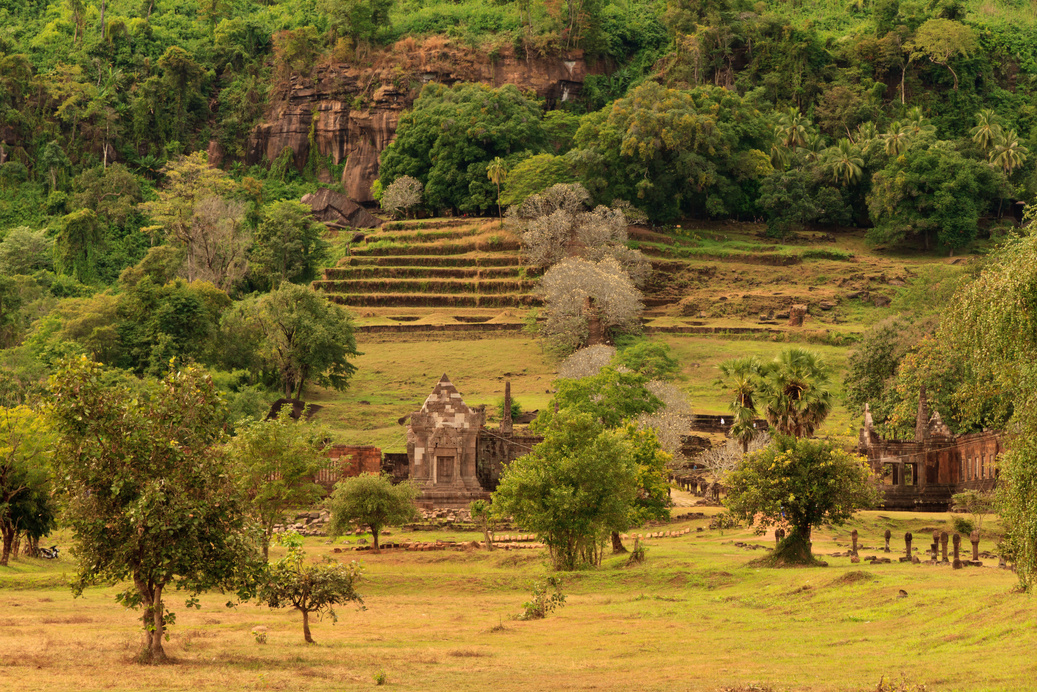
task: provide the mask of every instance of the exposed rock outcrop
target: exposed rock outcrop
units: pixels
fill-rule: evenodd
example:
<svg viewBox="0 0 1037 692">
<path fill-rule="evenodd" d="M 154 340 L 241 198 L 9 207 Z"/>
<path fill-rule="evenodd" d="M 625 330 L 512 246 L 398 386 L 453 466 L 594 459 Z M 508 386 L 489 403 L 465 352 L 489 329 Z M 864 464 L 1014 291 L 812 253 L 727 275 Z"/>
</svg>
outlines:
<svg viewBox="0 0 1037 692">
<path fill-rule="evenodd" d="M 361 203 L 374 202 L 370 188 L 378 174 L 378 156 L 394 139 L 400 114 L 411 106 L 425 83 L 481 82 L 495 87 L 511 83 L 546 100 L 548 108 L 577 97 L 588 70 L 580 51 L 561 57 L 519 58 L 508 54 L 493 59 L 439 37 L 432 37 L 421 42 L 409 37 L 371 58 L 364 66 L 344 63 L 316 67 L 309 77 L 293 76 L 287 84 L 276 90 L 265 120 L 251 134 L 246 157 L 249 163 L 275 159 L 287 146 L 293 152 L 295 165 L 302 170 L 310 156 L 311 142 L 321 156 L 329 157 L 333 164 L 346 163 L 341 180 L 347 196 Z"/>
<path fill-rule="evenodd" d="M 327 225 L 356 228 L 373 228 L 381 225 L 382 221 L 374 216 L 355 201 L 346 195 L 322 187 L 317 192 L 303 196 L 302 203 L 309 205 L 313 211 L 313 217 Z"/>
</svg>

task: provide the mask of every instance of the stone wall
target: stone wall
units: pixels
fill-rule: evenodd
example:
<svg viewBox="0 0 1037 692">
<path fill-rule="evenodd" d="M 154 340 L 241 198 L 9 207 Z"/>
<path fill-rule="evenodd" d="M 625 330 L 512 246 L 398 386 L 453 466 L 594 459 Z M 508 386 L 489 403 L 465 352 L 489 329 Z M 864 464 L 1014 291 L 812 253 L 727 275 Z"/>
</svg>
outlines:
<svg viewBox="0 0 1037 692">
<path fill-rule="evenodd" d="M 325 448 L 325 453 L 329 460 L 328 464 L 318 473 L 314 480 L 330 492 L 336 482 L 344 478 L 357 476 L 363 473 L 380 473 L 382 466 L 382 454 L 379 448 L 371 446 L 360 446 L 334 445 Z"/>
</svg>

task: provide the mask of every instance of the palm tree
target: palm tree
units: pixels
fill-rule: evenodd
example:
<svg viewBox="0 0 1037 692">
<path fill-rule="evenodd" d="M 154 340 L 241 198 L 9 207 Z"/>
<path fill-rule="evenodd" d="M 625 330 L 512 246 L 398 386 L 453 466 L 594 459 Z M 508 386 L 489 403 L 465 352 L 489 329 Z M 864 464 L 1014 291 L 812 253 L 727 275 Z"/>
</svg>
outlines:
<svg viewBox="0 0 1037 692">
<path fill-rule="evenodd" d="M 1001 167 L 1006 177 L 1025 163 L 1029 149 L 1020 143 L 1017 133 L 1013 130 L 1008 130 L 1003 132 L 997 140 L 989 154 L 991 163 Z"/>
<path fill-rule="evenodd" d="M 790 348 L 781 352 L 774 361 L 765 367 L 758 398 L 763 402 L 767 421 L 780 433 L 797 437 L 811 436 L 827 417 L 832 408 L 832 398 L 829 389 L 830 369 L 817 353 L 798 348 Z"/>
<path fill-rule="evenodd" d="M 808 122 L 796 107 L 790 107 L 787 112 L 779 116 L 779 124 L 776 129 L 776 133 L 784 146 L 790 149 L 804 145 L 809 134 Z"/>
<path fill-rule="evenodd" d="M 734 394 L 730 407 L 734 415 L 733 422 L 730 432 L 731 436 L 741 442 L 744 454 L 747 450 L 749 442 L 759 431 L 754 427 L 757 414 L 755 396 L 760 383 L 763 367 L 760 361 L 754 356 L 750 356 L 726 361 L 720 364 L 721 380 Z"/>
<path fill-rule="evenodd" d="M 808 163 L 815 163 L 820 160 L 826 148 L 826 144 L 825 137 L 819 133 L 815 133 L 808 136 L 804 145 L 799 148 L 799 152 Z"/>
<path fill-rule="evenodd" d="M 884 146 L 884 150 L 886 154 L 892 157 L 896 157 L 905 151 L 908 145 L 911 134 L 907 126 L 898 121 L 894 121 L 890 125 L 886 133 L 881 136 Z"/>
<path fill-rule="evenodd" d="M 858 181 L 862 175 L 864 164 L 855 147 L 849 139 L 841 139 L 836 146 L 827 150 L 826 155 L 825 167 L 834 182 L 845 187 Z"/>
<path fill-rule="evenodd" d="M 504 160 L 498 156 L 493 159 L 489 164 L 487 168 L 487 178 L 496 185 L 497 189 L 498 212 L 501 224 L 503 227 L 503 216 L 501 212 L 500 199 L 500 186 L 507 176 L 507 171 Z"/>
<path fill-rule="evenodd" d="M 984 151 L 989 152 L 1003 135 L 1002 129 L 998 121 L 998 117 L 994 111 L 989 109 L 985 109 L 976 114 L 977 125 L 969 131 L 973 141 Z"/>
<path fill-rule="evenodd" d="M 925 134 L 935 132 L 935 127 L 928 120 L 920 107 L 916 106 L 908 110 L 905 121 L 910 133 L 913 134 Z"/>
</svg>

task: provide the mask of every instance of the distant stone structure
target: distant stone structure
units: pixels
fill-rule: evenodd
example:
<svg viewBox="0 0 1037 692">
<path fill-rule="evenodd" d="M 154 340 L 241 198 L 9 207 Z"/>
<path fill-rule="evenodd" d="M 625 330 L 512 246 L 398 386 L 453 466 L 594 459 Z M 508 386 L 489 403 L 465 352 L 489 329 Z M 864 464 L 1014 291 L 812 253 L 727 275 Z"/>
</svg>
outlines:
<svg viewBox="0 0 1037 692">
<path fill-rule="evenodd" d="M 324 453 L 329 462 L 314 476 L 314 482 L 324 487 L 326 491 L 331 492 L 335 484 L 342 479 L 357 476 L 363 473 L 380 474 L 382 467 L 382 454 L 379 448 L 372 446 L 332 445 L 324 448 Z"/>
<path fill-rule="evenodd" d="M 883 439 L 876 431 L 870 410 L 866 405 L 864 426 L 860 431 L 858 451 L 869 459 L 872 469 L 882 477 L 883 509 L 929 511 L 946 511 L 951 507 L 953 494 L 967 490 L 989 491 L 994 489 L 998 473 L 995 460 L 1003 450 L 1000 433 L 990 431 L 955 436 L 934 410 L 931 415 L 924 386 L 920 392 L 914 439 L 909 441 Z"/>
</svg>

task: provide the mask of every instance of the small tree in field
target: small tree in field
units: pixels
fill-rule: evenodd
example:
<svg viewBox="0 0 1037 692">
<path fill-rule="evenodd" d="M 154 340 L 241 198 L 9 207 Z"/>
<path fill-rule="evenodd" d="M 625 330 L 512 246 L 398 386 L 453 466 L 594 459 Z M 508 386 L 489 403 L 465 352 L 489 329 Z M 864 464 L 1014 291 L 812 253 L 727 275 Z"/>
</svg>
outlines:
<svg viewBox="0 0 1037 692">
<path fill-rule="evenodd" d="M 73 592 L 79 596 L 88 584 L 130 582 L 115 598 L 126 607 L 143 608 L 145 639 L 142 660 L 158 663 L 166 661 L 163 642 L 174 615 L 165 607 L 164 592 L 171 587 L 194 594 L 212 588 L 236 589 L 241 597 L 247 596 L 245 586 L 257 569 L 258 552 L 245 524 L 222 452 L 225 406 L 211 378 L 194 366 L 172 371 L 162 382 L 149 382 L 133 390 L 100 365 L 84 358 L 63 363 L 51 380 L 52 400 L 49 413 L 58 439 L 55 457 L 55 477 L 65 504 L 64 523 L 73 533 L 77 572 L 72 581 Z"/>
<path fill-rule="evenodd" d="M 320 619 L 325 613 L 336 623 L 338 618 L 333 606 L 356 602 L 363 610 L 363 597 L 355 589 L 362 576 L 361 566 L 354 561 L 344 564 L 326 558 L 322 563 L 305 565 L 301 537 L 294 532 L 285 535 L 282 542 L 288 545 L 288 554 L 269 568 L 258 589 L 258 600 L 272 608 L 292 607 L 302 613 L 304 640 L 310 644 L 315 643 L 311 635 L 309 624 L 309 613 L 316 613 Z"/>
<path fill-rule="evenodd" d="M 743 516 L 750 524 L 758 520 L 764 527 L 788 521 L 793 529 L 775 551 L 774 559 L 793 564 L 811 564 L 814 560 L 810 551 L 811 528 L 826 523 L 838 525 L 845 523 L 858 510 L 872 507 L 878 500 L 877 492 L 870 482 L 871 474 L 865 459 L 837 448 L 832 442 L 779 435 L 770 446 L 746 457 L 738 468 L 728 475 L 729 490 L 726 504 L 733 513 Z"/>
<path fill-rule="evenodd" d="M 274 526 L 283 516 L 284 511 L 292 507 L 307 506 L 320 499 L 325 491 L 311 479 L 327 460 L 321 452 L 321 433 L 308 423 L 292 420 L 290 405 L 285 405 L 274 421 L 251 421 L 240 427 L 237 435 L 228 445 L 234 478 L 244 498 L 246 513 L 263 528 L 262 546 L 264 559 L 268 557 L 269 546 Z"/>
<path fill-rule="evenodd" d="M 398 178 L 383 189 L 381 203 L 383 210 L 395 216 L 407 213 L 422 202 L 423 184 L 417 179 L 406 175 Z"/>
<path fill-rule="evenodd" d="M 379 550 L 379 534 L 385 526 L 396 526 L 418 518 L 414 502 L 418 492 L 416 486 L 407 482 L 394 485 L 388 475 L 362 474 L 356 477 L 346 479 L 336 484 L 334 491 L 327 504 L 333 514 L 328 530 L 331 535 L 340 535 L 348 530 L 352 524 L 370 527 L 373 538 L 373 549 Z"/>
<path fill-rule="evenodd" d="M 490 504 L 484 500 L 475 500 L 470 503 L 469 509 L 473 520 L 479 524 L 483 531 L 486 542 L 487 548 L 491 552 L 494 548 L 490 532 L 493 522 L 493 518 Z"/>
</svg>

